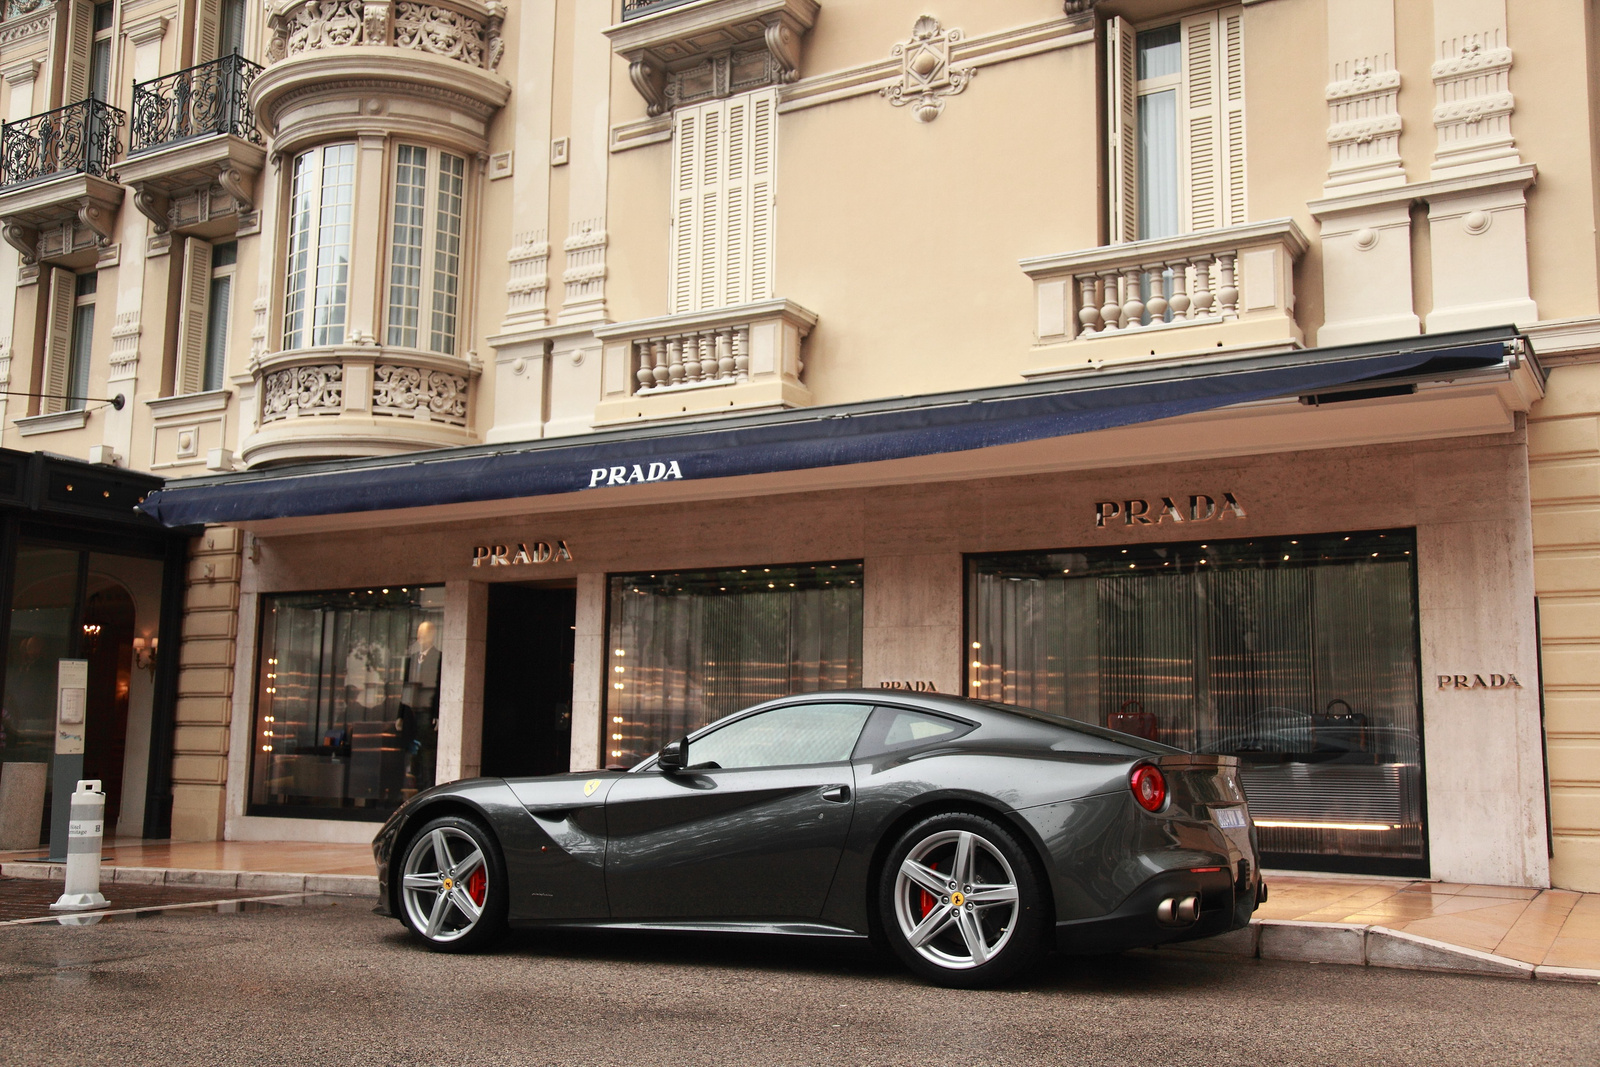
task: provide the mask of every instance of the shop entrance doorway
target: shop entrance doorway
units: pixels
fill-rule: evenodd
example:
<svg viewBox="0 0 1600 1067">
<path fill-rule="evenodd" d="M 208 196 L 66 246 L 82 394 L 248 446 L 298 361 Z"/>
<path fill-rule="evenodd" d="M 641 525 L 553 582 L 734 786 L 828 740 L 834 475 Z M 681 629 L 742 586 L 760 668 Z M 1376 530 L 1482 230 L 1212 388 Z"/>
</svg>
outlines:
<svg viewBox="0 0 1600 1067">
<path fill-rule="evenodd" d="M 509 777 L 562 773 L 569 770 L 576 602 L 576 589 L 497 584 L 489 588 L 481 772 L 486 776 Z"/>
</svg>

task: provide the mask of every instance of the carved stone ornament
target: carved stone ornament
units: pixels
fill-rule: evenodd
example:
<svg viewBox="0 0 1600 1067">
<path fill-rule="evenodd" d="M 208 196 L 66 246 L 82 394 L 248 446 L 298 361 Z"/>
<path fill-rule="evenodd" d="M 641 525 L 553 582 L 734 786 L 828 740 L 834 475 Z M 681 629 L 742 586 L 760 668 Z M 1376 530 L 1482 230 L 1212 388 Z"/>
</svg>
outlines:
<svg viewBox="0 0 1600 1067">
<path fill-rule="evenodd" d="M 944 31 L 936 18 L 924 15 L 916 21 L 910 39 L 893 46 L 892 55 L 901 60 L 901 76 L 896 82 L 879 91 L 894 106 L 911 106 L 917 121 L 925 123 L 933 121 L 943 110 L 945 98 L 962 93 L 977 72 L 975 68 L 951 68 L 952 46 L 962 38 L 962 31 L 955 29 Z"/>
<path fill-rule="evenodd" d="M 413 366 L 379 365 L 375 368 L 373 383 L 373 411 L 378 414 L 425 414 L 437 417 L 443 421 L 464 421 L 467 411 L 467 379 L 460 375 Z"/>
<path fill-rule="evenodd" d="M 337 363 L 289 368 L 268 373 L 263 379 L 262 422 L 273 421 L 297 414 L 337 414 L 342 410 L 343 367 Z"/>
</svg>

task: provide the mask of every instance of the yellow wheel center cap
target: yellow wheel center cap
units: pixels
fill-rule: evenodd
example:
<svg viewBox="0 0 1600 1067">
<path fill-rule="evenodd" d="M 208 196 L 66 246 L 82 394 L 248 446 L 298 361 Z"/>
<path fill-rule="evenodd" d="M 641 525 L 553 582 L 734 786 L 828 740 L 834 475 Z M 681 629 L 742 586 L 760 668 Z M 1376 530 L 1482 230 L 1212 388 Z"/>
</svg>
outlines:
<svg viewBox="0 0 1600 1067">
<path fill-rule="evenodd" d="M 953 907 L 962 907 L 966 901 L 965 895 L 958 891 L 951 894 L 951 903 Z"/>
<path fill-rule="evenodd" d="M 454 882 L 452 878 L 447 877 L 442 880 L 442 888 L 446 893 L 452 890 L 454 886 Z"/>
</svg>

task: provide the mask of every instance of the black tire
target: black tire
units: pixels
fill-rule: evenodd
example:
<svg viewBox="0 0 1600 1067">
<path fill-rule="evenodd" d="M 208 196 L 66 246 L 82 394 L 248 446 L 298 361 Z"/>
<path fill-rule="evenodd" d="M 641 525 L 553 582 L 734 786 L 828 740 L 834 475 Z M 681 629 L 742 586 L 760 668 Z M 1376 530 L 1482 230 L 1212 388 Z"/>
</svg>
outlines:
<svg viewBox="0 0 1600 1067">
<path fill-rule="evenodd" d="M 418 830 L 395 861 L 390 873 L 399 917 L 412 933 L 434 951 L 456 953 L 477 952 L 495 942 L 505 929 L 510 894 L 503 858 L 492 833 L 477 821 L 453 814 L 431 819 Z M 440 890 L 407 889 L 407 874 L 437 881 Z M 436 848 L 441 838 L 454 866 L 441 870 Z M 484 879 L 480 888 L 473 885 L 474 876 L 480 869 Z M 468 842 L 482 859 L 480 864 L 468 867 L 474 853 Z M 438 905 L 441 894 L 450 898 L 441 910 Z M 476 918 L 471 915 L 468 904 L 478 905 Z M 480 903 L 472 893 L 475 887 L 483 894 Z"/>
<path fill-rule="evenodd" d="M 986 988 L 1012 980 L 1037 964 L 1049 950 L 1050 914 L 1046 892 L 1031 854 L 1014 831 L 989 818 L 968 813 L 948 813 L 925 818 L 906 830 L 889 850 L 878 884 L 877 909 L 882 935 L 896 956 L 913 972 L 928 982 L 954 988 Z M 942 894 L 935 899 L 923 872 L 916 879 L 905 873 L 908 857 L 941 878 L 955 874 L 963 835 L 970 835 L 966 879 L 957 879 L 955 889 L 942 882 Z M 1002 899 L 1008 885 L 1015 888 L 1014 905 Z M 912 944 L 912 935 L 927 936 L 920 946 Z"/>
</svg>

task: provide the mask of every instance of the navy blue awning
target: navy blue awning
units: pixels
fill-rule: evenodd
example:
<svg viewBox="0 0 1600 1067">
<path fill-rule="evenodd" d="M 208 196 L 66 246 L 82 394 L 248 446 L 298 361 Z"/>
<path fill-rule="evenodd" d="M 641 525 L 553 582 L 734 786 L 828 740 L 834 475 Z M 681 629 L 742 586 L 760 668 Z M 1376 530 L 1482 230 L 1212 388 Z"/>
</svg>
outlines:
<svg viewBox="0 0 1600 1067">
<path fill-rule="evenodd" d="M 139 508 L 170 527 L 350 513 L 574 493 L 605 486 L 773 473 L 966 451 L 1131 425 L 1276 397 L 1313 394 L 1360 382 L 1470 372 L 1500 365 L 1516 332 L 1508 327 L 1371 345 L 1301 351 L 1208 365 L 1105 372 L 1086 378 L 675 425 L 631 429 L 512 444 L 470 447 L 173 481 L 147 498 Z"/>
</svg>

